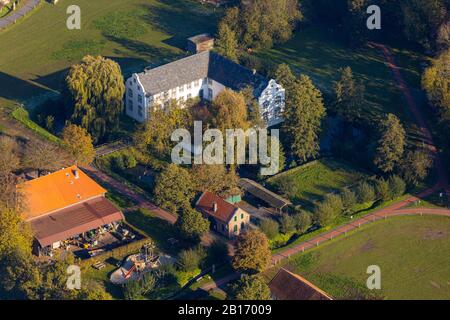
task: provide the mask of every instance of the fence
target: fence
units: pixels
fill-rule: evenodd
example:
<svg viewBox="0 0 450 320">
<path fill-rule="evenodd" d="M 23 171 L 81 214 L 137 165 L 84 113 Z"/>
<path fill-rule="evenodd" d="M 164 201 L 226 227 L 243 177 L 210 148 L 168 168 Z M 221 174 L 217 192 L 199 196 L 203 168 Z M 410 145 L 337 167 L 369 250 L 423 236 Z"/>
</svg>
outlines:
<svg viewBox="0 0 450 320">
<path fill-rule="evenodd" d="M 24 6 L 0 19 L 0 30 L 4 29 L 11 25 L 16 23 L 19 20 L 24 17 L 30 12 L 32 11 L 42 3 L 42 0 L 21 0 L 23 1 L 27 1 L 27 2 Z"/>
</svg>

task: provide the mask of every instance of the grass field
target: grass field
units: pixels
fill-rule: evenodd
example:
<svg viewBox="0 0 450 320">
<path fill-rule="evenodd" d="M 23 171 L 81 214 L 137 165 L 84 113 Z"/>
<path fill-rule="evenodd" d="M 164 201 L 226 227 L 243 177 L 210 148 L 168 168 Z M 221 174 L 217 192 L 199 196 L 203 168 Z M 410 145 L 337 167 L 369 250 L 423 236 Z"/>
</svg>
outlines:
<svg viewBox="0 0 450 320">
<path fill-rule="evenodd" d="M 307 27 L 296 32 L 295 36 L 288 42 L 260 54 L 261 56 L 277 63 L 287 63 L 298 73 L 306 74 L 312 78 L 314 82 L 324 93 L 329 95 L 333 93 L 333 84 L 339 77 L 338 68 L 350 66 L 356 77 L 364 82 L 366 86 L 366 98 L 368 103 L 364 109 L 370 116 L 378 115 L 389 112 L 396 114 L 405 120 L 410 120 L 410 115 L 404 107 L 404 104 L 383 56 L 379 51 L 368 48 L 355 49 L 348 47 L 341 35 L 321 27 Z M 401 71 L 408 83 L 417 88 L 420 84 L 420 64 L 424 58 L 416 53 L 405 49 L 394 49 Z"/>
<path fill-rule="evenodd" d="M 187 37 L 204 32 L 215 32 L 217 14 L 212 7 L 192 0 L 79 0 L 75 3 L 81 8 L 81 30 L 69 30 L 66 26 L 67 15 L 66 8 L 73 3 L 68 0 L 60 0 L 56 6 L 46 2 L 33 14 L 13 27 L 0 33 L 0 98 L 24 101 L 37 95 L 43 95 L 59 90 L 62 77 L 70 65 L 77 62 L 86 54 L 99 54 L 113 58 L 120 63 L 124 73 L 128 74 L 149 65 L 156 65 L 185 54 L 184 49 Z"/>
<path fill-rule="evenodd" d="M 367 225 L 343 238 L 335 239 L 312 251 L 295 257 L 285 264 L 287 268 L 305 277 L 329 293 L 336 298 L 348 298 L 354 293 L 352 289 L 356 287 L 364 290 L 366 281 L 369 276 L 366 272 L 368 265 L 378 265 L 381 270 L 381 290 L 376 294 L 387 299 L 450 299 L 450 218 L 429 216 L 425 217 L 415 216 L 409 217 L 397 217 Z M 267 275 L 268 279 L 277 271 L 274 269 L 269 271 Z"/>
<path fill-rule="evenodd" d="M 278 189 L 281 183 L 288 183 L 291 191 L 287 195 L 294 203 L 309 207 L 316 201 L 321 200 L 325 194 L 338 191 L 347 186 L 353 185 L 368 175 L 343 163 L 328 159 L 323 159 L 301 167 L 296 168 L 269 179 L 267 181 L 271 188 Z"/>
</svg>

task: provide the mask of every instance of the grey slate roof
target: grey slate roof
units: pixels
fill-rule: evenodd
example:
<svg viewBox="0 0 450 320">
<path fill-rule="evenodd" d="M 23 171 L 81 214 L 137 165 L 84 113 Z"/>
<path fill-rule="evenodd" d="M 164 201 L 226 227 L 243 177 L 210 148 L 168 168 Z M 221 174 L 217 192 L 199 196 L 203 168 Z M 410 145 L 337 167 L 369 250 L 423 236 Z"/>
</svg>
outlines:
<svg viewBox="0 0 450 320">
<path fill-rule="evenodd" d="M 252 86 L 255 91 L 255 96 L 259 96 L 260 92 L 268 85 L 268 80 L 259 74 L 254 74 L 253 71 L 215 53 L 210 51 L 205 51 L 161 66 L 138 74 L 140 80 L 147 94 L 157 94 L 193 81 L 207 77 L 216 81 L 233 90 L 239 90 L 248 85 Z"/>
</svg>

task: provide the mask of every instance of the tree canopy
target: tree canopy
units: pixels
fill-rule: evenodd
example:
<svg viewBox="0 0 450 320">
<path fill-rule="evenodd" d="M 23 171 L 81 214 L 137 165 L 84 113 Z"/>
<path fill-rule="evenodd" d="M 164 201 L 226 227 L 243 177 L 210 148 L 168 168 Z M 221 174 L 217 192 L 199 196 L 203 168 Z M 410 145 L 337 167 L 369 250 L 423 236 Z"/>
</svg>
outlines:
<svg viewBox="0 0 450 320">
<path fill-rule="evenodd" d="M 254 272 L 262 272 L 267 268 L 271 260 L 271 254 L 268 240 L 265 234 L 258 230 L 250 230 L 240 235 L 237 242 L 235 254 L 232 263 L 234 269 L 241 271 L 253 273 Z"/>
<path fill-rule="evenodd" d="M 95 142 L 102 141 L 111 130 L 117 127 L 120 115 L 123 109 L 123 98 L 125 91 L 124 81 L 120 67 L 117 63 L 111 60 L 100 56 L 94 57 L 88 55 L 82 59 L 81 63 L 72 66 L 66 79 L 66 88 L 65 93 L 69 119 L 73 123 L 79 125 L 86 129 L 91 135 Z"/>
<path fill-rule="evenodd" d="M 94 160 L 95 154 L 95 150 L 92 141 L 91 135 L 83 128 L 77 125 L 69 124 L 63 129 L 62 136 L 62 140 L 64 145 L 66 149 L 77 162 L 81 165 L 88 165 Z"/>
</svg>

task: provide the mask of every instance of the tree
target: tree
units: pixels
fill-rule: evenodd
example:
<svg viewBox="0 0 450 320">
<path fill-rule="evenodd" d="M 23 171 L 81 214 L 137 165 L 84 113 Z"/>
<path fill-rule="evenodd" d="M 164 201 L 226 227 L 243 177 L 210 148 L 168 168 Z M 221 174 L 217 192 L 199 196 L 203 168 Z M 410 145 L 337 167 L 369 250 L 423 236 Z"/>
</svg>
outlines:
<svg viewBox="0 0 450 320">
<path fill-rule="evenodd" d="M 258 230 L 250 230 L 240 235 L 237 241 L 235 255 L 232 261 L 233 268 L 236 270 L 246 272 L 262 272 L 267 268 L 271 260 L 271 255 L 268 240 L 265 234 Z"/>
<path fill-rule="evenodd" d="M 258 275 L 252 275 L 254 276 L 247 275 L 243 275 L 232 287 L 232 300 L 270 300 L 271 298 L 270 290 L 266 282 L 262 276 Z"/>
<path fill-rule="evenodd" d="M 449 76 L 450 68 L 449 64 L 450 58 L 450 47 L 438 57 L 432 61 L 432 65 L 426 69 L 422 77 L 422 87 L 427 93 L 429 101 L 434 105 L 438 107 L 442 118 L 445 119 L 450 120 L 450 95 Z"/>
<path fill-rule="evenodd" d="M 82 59 L 81 64 L 73 65 L 70 69 L 69 74 L 66 78 L 66 88 L 65 93 L 70 121 L 83 127 L 90 133 L 95 142 L 103 140 L 110 131 L 117 127 L 120 115 L 123 109 L 123 98 L 125 91 L 125 87 L 123 78 L 120 67 L 117 63 L 111 60 L 100 56 L 94 57 L 88 55 Z"/>
<path fill-rule="evenodd" d="M 296 80 L 296 78 L 291 69 L 288 65 L 283 63 L 279 65 L 275 73 L 275 78 L 278 84 L 282 85 L 286 91 L 288 95 L 295 86 Z"/>
<path fill-rule="evenodd" d="M 194 165 L 191 172 L 193 181 L 195 181 L 195 191 L 200 192 L 209 191 L 222 197 L 227 198 L 233 195 L 239 194 L 238 183 L 239 178 L 234 168 L 226 169 L 224 165 L 209 165 L 204 164 L 200 165 Z"/>
<path fill-rule="evenodd" d="M 264 234 L 270 239 L 272 239 L 276 237 L 279 233 L 279 225 L 275 220 L 269 219 L 264 219 L 260 221 L 259 227 Z"/>
<path fill-rule="evenodd" d="M 399 119 L 394 114 L 388 114 L 386 118 L 381 122 L 379 130 L 380 130 L 380 137 L 376 151 L 374 162 L 381 171 L 385 173 L 392 172 L 397 164 L 399 163 L 403 155 L 406 142 L 406 133 Z"/>
<path fill-rule="evenodd" d="M 302 162 L 306 162 L 309 159 L 317 156 L 319 148 L 319 134 L 321 130 L 321 123 L 326 113 L 321 92 L 315 87 L 309 77 L 302 75 L 295 85 L 293 91 L 288 96 L 286 102 L 286 108 L 284 117 L 283 130 L 289 142 L 291 153 Z"/>
<path fill-rule="evenodd" d="M 170 211 L 175 213 L 181 208 L 190 207 L 190 203 L 195 195 L 194 187 L 190 173 L 185 169 L 175 164 L 169 164 L 159 175 L 156 180 L 154 191 L 155 200 L 156 204 L 165 208 Z"/>
<path fill-rule="evenodd" d="M 247 86 L 239 92 L 243 95 L 248 111 L 248 120 L 250 123 L 252 127 L 261 128 L 265 126 L 264 122 L 262 119 L 260 111 L 260 106 L 257 100 L 254 95 L 254 88 L 251 86 Z"/>
<path fill-rule="evenodd" d="M 54 171 L 63 167 L 67 160 L 65 154 L 62 153 L 59 147 L 53 144 L 46 142 L 41 142 L 35 141 L 27 144 L 23 163 L 25 167 L 32 169 L 38 170 L 39 175 L 44 171 Z"/>
<path fill-rule="evenodd" d="M 240 27 L 242 31 L 242 40 L 244 46 L 260 49 L 265 49 L 269 48 L 275 43 L 281 43 L 290 39 L 294 29 L 302 17 L 297 0 L 255 0 L 251 1 L 242 2 L 239 14 L 240 22 Z"/>
<path fill-rule="evenodd" d="M 446 5 L 443 0 L 430 0 L 426 1 L 418 0 L 405 0 L 401 2 L 401 6 L 403 17 L 404 34 L 408 40 L 416 42 L 428 49 L 434 48 L 435 44 L 434 41 L 436 38 L 440 27 L 446 18 L 446 11 L 447 13 Z"/>
<path fill-rule="evenodd" d="M 18 168 L 20 163 L 20 159 L 17 153 L 17 145 L 16 141 L 9 137 L 5 136 L 0 136 L 0 175 L 4 175 L 9 174 L 13 171 Z"/>
<path fill-rule="evenodd" d="M 181 270 L 185 272 L 188 272 L 193 271 L 199 268 L 202 261 L 206 256 L 205 250 L 200 247 L 197 248 L 193 249 L 182 250 L 178 255 L 178 262 Z"/>
<path fill-rule="evenodd" d="M 10 254 L 15 251 L 18 250 L 25 253 L 31 253 L 32 237 L 31 230 L 28 225 L 21 218 L 19 214 L 13 208 L 7 208 L 2 204 L 0 202 L 0 258 Z"/>
<path fill-rule="evenodd" d="M 177 225 L 179 229 L 184 236 L 188 238 L 195 239 L 199 239 L 201 236 L 209 231 L 210 224 L 208 220 L 204 218 L 201 213 L 189 207 L 184 207 L 177 221 Z"/>
<path fill-rule="evenodd" d="M 317 223 L 322 227 L 325 227 L 331 224 L 336 218 L 336 211 L 330 204 L 325 202 L 322 202 L 317 205 L 316 206 L 314 212 L 314 218 Z"/>
<path fill-rule="evenodd" d="M 347 67 L 340 70 L 340 80 L 336 83 L 334 88 L 335 92 L 335 107 L 338 114 L 343 118 L 348 121 L 354 121 L 361 117 L 361 109 L 364 103 L 364 95 L 365 89 L 363 84 L 355 80 L 351 67 Z"/>
<path fill-rule="evenodd" d="M 77 298 L 81 300 L 97 300 L 101 301 L 108 300 L 112 300 L 112 296 L 108 293 L 106 292 L 105 288 L 102 284 L 97 281 L 88 280 L 88 281 L 84 280 L 82 288 L 80 292 L 79 293 Z M 151 273 L 146 273 L 142 276 L 148 278 L 149 274 Z"/>
<path fill-rule="evenodd" d="M 389 187 L 389 183 L 385 180 L 381 178 L 377 180 L 376 179 L 375 187 L 375 191 L 376 195 L 380 200 L 385 201 L 391 199 L 390 189 Z"/>
<path fill-rule="evenodd" d="M 344 210 L 348 213 L 350 213 L 357 202 L 357 197 L 355 193 L 348 188 L 344 188 L 341 193 L 341 197 Z"/>
<path fill-rule="evenodd" d="M 343 210 L 343 204 L 342 200 L 340 196 L 336 194 L 327 194 L 324 198 L 323 202 L 326 204 L 327 204 L 335 210 L 335 214 L 340 214 Z"/>
<path fill-rule="evenodd" d="M 238 43 L 235 31 L 232 30 L 224 21 L 219 23 L 218 32 L 216 43 L 216 49 L 219 54 L 233 61 L 238 62 Z"/>
<path fill-rule="evenodd" d="M 94 160 L 95 156 L 95 151 L 90 134 L 83 128 L 77 125 L 69 124 L 63 129 L 62 136 L 62 141 L 65 148 L 80 165 L 88 165 Z"/>
<path fill-rule="evenodd" d="M 400 171 L 403 178 L 407 183 L 411 184 L 416 186 L 428 176 L 429 169 L 431 168 L 433 162 L 429 154 L 423 151 L 419 150 L 412 151 L 407 151 L 403 160 L 400 167 Z"/>
<path fill-rule="evenodd" d="M 283 234 L 287 234 L 294 231 L 296 229 L 295 220 L 291 216 L 287 214 L 283 214 L 280 220 L 280 229 Z"/>
<path fill-rule="evenodd" d="M 396 175 L 392 175 L 388 180 L 390 192 L 393 199 L 397 198 L 405 194 L 406 188 L 406 184 L 403 179 Z"/>
<path fill-rule="evenodd" d="M 247 113 L 247 108 L 244 97 L 241 93 L 235 92 L 229 89 L 226 89 L 217 95 L 212 104 L 211 109 L 214 118 L 213 123 L 214 127 L 220 130 L 224 133 L 226 129 L 238 129 L 247 130 L 250 126 Z"/>
<path fill-rule="evenodd" d="M 369 183 L 364 181 L 358 185 L 356 189 L 356 193 L 358 200 L 361 204 L 363 204 L 371 202 L 375 200 L 375 193 L 374 189 Z"/>
<path fill-rule="evenodd" d="M 192 121 L 191 114 L 189 108 L 184 108 L 173 99 L 168 105 L 163 108 L 151 108 L 149 118 L 141 130 L 137 130 L 134 136 L 134 141 L 138 150 L 145 154 L 149 153 L 158 157 L 164 160 L 169 159 L 174 142 L 171 141 L 171 135 L 175 129 L 189 129 L 189 125 Z"/>
<path fill-rule="evenodd" d="M 296 230 L 301 234 L 305 233 L 311 226 L 312 222 L 311 216 L 308 212 L 302 211 L 300 210 L 299 212 L 295 213 L 293 217 L 295 225 Z"/>
</svg>

